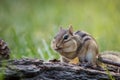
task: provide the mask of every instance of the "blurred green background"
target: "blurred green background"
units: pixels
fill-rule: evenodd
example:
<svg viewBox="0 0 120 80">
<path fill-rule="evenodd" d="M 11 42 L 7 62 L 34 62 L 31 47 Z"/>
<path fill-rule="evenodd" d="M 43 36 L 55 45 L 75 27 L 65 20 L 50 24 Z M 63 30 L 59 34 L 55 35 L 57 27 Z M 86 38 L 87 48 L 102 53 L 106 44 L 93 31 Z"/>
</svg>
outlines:
<svg viewBox="0 0 120 80">
<path fill-rule="evenodd" d="M 11 57 L 14 58 L 27 58 L 25 57 L 34 58 L 44 59 L 46 60 L 55 58 L 59 58 L 59 55 L 51 49 L 50 44 L 52 39 L 57 32 L 59 28 L 59 26 L 63 26 L 64 28 L 68 28 L 69 25 L 72 24 L 74 28 L 75 32 L 77 30 L 82 30 L 86 31 L 91 34 L 96 38 L 97 42 L 99 45 L 100 51 L 110 50 L 119 51 L 120 51 L 120 38 L 119 34 L 120 28 L 120 0 L 0 0 L 0 38 L 6 41 L 8 44 L 11 50 Z"/>
</svg>

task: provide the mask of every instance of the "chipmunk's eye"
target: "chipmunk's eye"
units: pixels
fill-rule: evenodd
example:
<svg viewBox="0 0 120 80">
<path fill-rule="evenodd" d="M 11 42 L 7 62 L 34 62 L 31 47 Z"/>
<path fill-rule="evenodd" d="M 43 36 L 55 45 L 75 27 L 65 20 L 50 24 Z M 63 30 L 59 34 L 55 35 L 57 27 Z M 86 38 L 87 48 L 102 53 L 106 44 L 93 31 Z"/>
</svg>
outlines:
<svg viewBox="0 0 120 80">
<path fill-rule="evenodd" d="M 68 39 L 69 35 L 67 34 L 66 35 L 65 34 L 63 38 L 64 40 Z"/>
</svg>

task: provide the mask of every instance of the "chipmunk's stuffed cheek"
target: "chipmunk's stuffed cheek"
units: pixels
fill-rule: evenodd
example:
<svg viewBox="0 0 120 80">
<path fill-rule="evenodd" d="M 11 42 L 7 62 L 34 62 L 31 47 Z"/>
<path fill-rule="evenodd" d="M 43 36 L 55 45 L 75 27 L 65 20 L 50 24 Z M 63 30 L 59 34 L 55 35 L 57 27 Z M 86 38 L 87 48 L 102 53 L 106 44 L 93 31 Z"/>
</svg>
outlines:
<svg viewBox="0 0 120 80">
<path fill-rule="evenodd" d="M 77 45 L 76 41 L 72 40 L 71 40 L 67 42 L 63 45 L 64 47 L 65 52 L 73 52 L 77 50 Z"/>
</svg>

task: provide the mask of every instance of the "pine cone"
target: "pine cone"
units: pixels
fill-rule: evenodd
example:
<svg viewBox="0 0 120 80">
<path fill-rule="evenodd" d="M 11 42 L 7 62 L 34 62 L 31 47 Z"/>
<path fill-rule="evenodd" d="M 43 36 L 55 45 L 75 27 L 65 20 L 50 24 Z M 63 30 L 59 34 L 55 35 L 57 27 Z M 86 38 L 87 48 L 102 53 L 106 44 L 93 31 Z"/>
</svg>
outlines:
<svg viewBox="0 0 120 80">
<path fill-rule="evenodd" d="M 5 41 L 4 43 L 4 41 L 0 39 L 0 60 L 7 59 L 9 59 L 10 55 L 9 57 L 10 51 L 10 50 L 7 45 Z"/>
</svg>

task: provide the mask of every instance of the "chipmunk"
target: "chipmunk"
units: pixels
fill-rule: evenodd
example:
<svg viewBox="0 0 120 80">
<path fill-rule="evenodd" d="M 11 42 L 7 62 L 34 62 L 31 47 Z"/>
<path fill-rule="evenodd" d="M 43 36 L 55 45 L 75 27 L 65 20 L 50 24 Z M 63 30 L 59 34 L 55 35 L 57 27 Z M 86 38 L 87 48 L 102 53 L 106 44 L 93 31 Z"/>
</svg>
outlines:
<svg viewBox="0 0 120 80">
<path fill-rule="evenodd" d="M 73 27 L 71 26 L 67 29 L 63 29 L 61 26 L 59 32 L 57 34 L 54 38 L 51 44 L 51 47 L 56 51 L 60 53 L 61 57 L 61 61 L 67 63 L 71 63 L 73 59 L 74 60 L 75 58 L 75 61 L 73 61 L 73 64 L 83 64 L 87 66 L 91 66 L 89 65 L 96 66 L 97 64 L 97 59 L 96 59 L 99 53 L 98 48 L 98 46 L 94 38 L 88 33 L 84 31 L 78 30 L 80 31 L 73 32 Z"/>
</svg>

